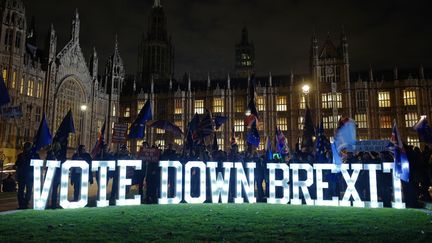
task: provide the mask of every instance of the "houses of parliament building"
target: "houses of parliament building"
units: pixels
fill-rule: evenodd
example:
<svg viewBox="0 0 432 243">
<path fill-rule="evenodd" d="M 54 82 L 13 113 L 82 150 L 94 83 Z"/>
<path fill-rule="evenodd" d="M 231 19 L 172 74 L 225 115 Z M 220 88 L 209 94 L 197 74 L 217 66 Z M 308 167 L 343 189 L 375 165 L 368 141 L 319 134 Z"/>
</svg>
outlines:
<svg viewBox="0 0 432 243">
<path fill-rule="evenodd" d="M 1 118 L 0 131 L 0 149 L 12 160 L 20 148 L 21 142 L 31 140 L 36 133 L 42 114 L 46 114 L 51 131 L 55 131 L 68 110 L 73 110 L 76 133 L 71 137 L 69 146 L 73 149 L 80 143 L 92 148 L 103 122 L 107 121 L 105 140 L 110 143 L 114 124 L 118 122 L 131 124 L 147 100 L 151 100 L 153 119 L 170 120 L 186 132 L 188 123 L 196 113 L 203 114 L 207 108 L 213 116 L 220 115 L 229 117 L 228 121 L 215 132 L 220 150 L 230 148 L 231 132 L 233 128 L 240 150 L 244 150 L 247 128 L 244 124 L 245 113 L 249 99 L 249 89 L 255 66 L 255 47 L 246 28 L 240 31 L 238 44 L 233 45 L 234 71 L 218 78 L 209 77 L 203 80 L 195 80 L 187 73 L 180 79 L 174 79 L 175 61 L 175 40 L 168 35 L 168 20 L 160 0 L 155 0 L 148 18 L 148 29 L 142 36 L 138 52 L 138 69 L 134 75 L 127 75 L 120 55 L 118 39 L 113 37 L 113 52 L 102 71 L 98 70 L 98 60 L 96 48 L 88 59 L 83 56 L 80 46 L 80 18 L 77 10 L 72 19 L 70 41 L 63 47 L 59 48 L 54 27 L 49 28 L 46 38 L 46 45 L 42 48 L 37 47 L 36 40 L 38 36 L 32 23 L 28 24 L 23 3 L 19 0 L 2 0 L 0 7 L 1 24 L 0 35 L 0 66 L 2 74 L 12 99 L 12 106 L 20 106 L 24 115 L 20 118 L 10 119 Z M 342 32 L 339 38 L 333 38 L 329 35 L 326 40 L 320 41 L 313 36 L 310 43 L 310 68 L 309 74 L 301 75 L 291 71 L 284 75 L 255 76 L 256 86 L 256 104 L 259 114 L 260 150 L 264 149 L 265 136 L 269 136 L 274 141 L 275 128 L 280 128 L 292 149 L 302 135 L 306 108 L 309 107 L 316 125 L 323 121 L 326 136 L 332 137 L 340 117 L 351 117 L 357 122 L 357 139 L 389 139 L 394 119 L 397 123 L 403 140 L 409 144 L 419 146 L 417 133 L 412 128 L 422 115 L 432 117 L 432 70 L 421 67 L 413 69 L 374 70 L 370 68 L 363 72 L 351 72 L 350 67 L 348 37 Z M 182 147 L 185 138 L 161 130 L 147 127 L 144 140 L 151 144 L 165 146 L 171 143 Z M 130 140 L 127 145 L 134 153 L 142 141 Z"/>
</svg>

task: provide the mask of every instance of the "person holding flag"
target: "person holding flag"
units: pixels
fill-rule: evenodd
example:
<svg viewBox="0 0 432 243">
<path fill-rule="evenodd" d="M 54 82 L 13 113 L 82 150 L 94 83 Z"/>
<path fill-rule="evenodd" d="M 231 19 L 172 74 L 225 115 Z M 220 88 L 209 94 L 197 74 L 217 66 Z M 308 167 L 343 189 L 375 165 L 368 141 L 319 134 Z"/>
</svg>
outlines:
<svg viewBox="0 0 432 243">
<path fill-rule="evenodd" d="M 252 123 L 252 127 L 251 128 L 248 132 L 247 137 L 248 149 L 250 153 L 252 150 L 252 145 L 256 147 L 259 147 L 260 142 L 260 138 L 259 133 L 257 127 L 257 123 L 255 119 Z"/>
<path fill-rule="evenodd" d="M 70 109 L 62 121 L 54 137 L 53 142 L 50 153 L 47 154 L 58 160 L 63 164 L 67 160 L 68 138 L 70 133 L 75 133 L 75 129 L 73 119 L 72 112 Z M 51 204 L 52 208 L 57 208 L 58 195 L 61 179 L 61 169 L 57 168 L 54 175 L 53 180 L 52 192 L 51 199 Z"/>
<path fill-rule="evenodd" d="M 327 158 L 326 153 L 329 146 L 329 141 L 325 135 L 324 134 L 323 121 L 321 121 L 317 131 L 317 137 L 315 145 L 316 151 L 315 158 L 315 162 L 318 163 L 325 163 L 329 162 L 329 158 Z"/>
<path fill-rule="evenodd" d="M 23 152 L 19 154 L 15 166 L 17 172 L 18 188 L 17 197 L 18 199 L 19 209 L 27 209 L 30 201 L 33 188 L 33 169 L 31 165 L 30 166 L 31 159 L 40 159 L 38 153 L 41 148 L 51 144 L 52 140 L 52 137 L 50 132 L 45 118 L 45 114 L 44 113 L 38 130 L 34 139 L 33 147 L 30 142 L 25 142 Z"/>
</svg>

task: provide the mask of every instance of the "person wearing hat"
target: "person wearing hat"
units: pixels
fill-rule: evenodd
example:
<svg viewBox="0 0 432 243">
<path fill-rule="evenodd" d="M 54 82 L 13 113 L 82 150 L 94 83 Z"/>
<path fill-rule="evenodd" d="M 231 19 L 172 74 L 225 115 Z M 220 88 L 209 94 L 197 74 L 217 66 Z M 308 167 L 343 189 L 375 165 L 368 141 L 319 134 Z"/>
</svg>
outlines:
<svg viewBox="0 0 432 243">
<path fill-rule="evenodd" d="M 15 167 L 17 174 L 18 186 L 18 190 L 17 195 L 19 207 L 18 209 L 27 209 L 31 198 L 33 187 L 33 168 L 34 167 L 30 166 L 31 159 L 39 159 L 38 155 L 32 153 L 32 143 L 26 142 L 23 148 L 23 152 L 19 154 L 16 162 L 14 167 Z"/>
</svg>

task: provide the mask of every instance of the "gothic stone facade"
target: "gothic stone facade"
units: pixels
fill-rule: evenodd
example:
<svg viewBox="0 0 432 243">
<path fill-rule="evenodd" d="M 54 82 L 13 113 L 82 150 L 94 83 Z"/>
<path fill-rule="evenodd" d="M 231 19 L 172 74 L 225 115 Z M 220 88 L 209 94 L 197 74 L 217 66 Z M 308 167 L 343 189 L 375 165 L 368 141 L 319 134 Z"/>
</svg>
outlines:
<svg viewBox="0 0 432 243">
<path fill-rule="evenodd" d="M 58 48 L 56 34 L 53 26 L 49 29 L 46 44 L 43 48 L 37 47 L 35 30 L 27 27 L 24 4 L 17 0 L 1 0 L 0 11 L 2 21 L 0 35 L 0 67 L 12 100 L 11 106 L 21 106 L 23 113 L 22 118 L 8 119 L 2 119 L 0 126 L 0 148 L 7 157 L 7 162 L 12 162 L 24 141 L 31 141 L 36 133 L 42 114 L 46 114 L 47 120 L 52 133 L 56 131 L 66 113 L 71 109 L 73 113 L 76 133 L 70 137 L 69 145 L 72 151 L 78 144 L 84 144 L 89 148 L 94 144 L 98 133 L 105 119 L 109 121 L 108 128 L 117 120 L 116 109 L 119 110 L 119 96 L 124 77 L 124 67 L 118 51 L 118 45 L 116 40 L 114 53 L 107 62 L 106 70 L 103 75 L 98 76 L 98 59 L 95 49 L 89 59 L 90 65 L 87 64 L 80 47 L 80 18 L 77 10 L 72 20 L 71 38 L 63 48 Z M 110 129 L 106 129 L 107 134 L 111 133 Z M 86 106 L 86 110 L 82 110 L 82 106 Z"/>
</svg>

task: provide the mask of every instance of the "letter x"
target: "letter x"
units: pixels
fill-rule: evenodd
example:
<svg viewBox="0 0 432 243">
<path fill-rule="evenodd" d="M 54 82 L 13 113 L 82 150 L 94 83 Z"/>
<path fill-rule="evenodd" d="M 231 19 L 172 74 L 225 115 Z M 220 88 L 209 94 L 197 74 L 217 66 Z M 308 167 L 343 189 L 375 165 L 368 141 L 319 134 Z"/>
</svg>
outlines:
<svg viewBox="0 0 432 243">
<path fill-rule="evenodd" d="M 349 198 L 352 196 L 354 200 L 353 204 L 355 205 L 353 206 L 358 206 L 362 207 L 364 206 L 358 193 L 355 187 L 356 182 L 358 178 L 359 174 L 362 169 L 362 165 L 360 164 L 352 164 L 350 168 L 354 170 L 351 176 L 349 175 L 348 168 L 349 164 L 343 164 L 341 170 L 343 177 L 347 184 L 347 188 L 345 192 L 344 196 L 341 202 L 340 201 L 341 205 L 346 206 L 350 206 Z"/>
</svg>

